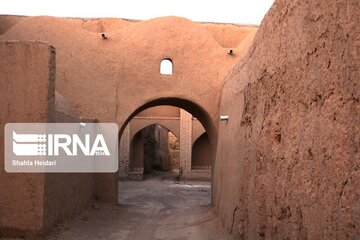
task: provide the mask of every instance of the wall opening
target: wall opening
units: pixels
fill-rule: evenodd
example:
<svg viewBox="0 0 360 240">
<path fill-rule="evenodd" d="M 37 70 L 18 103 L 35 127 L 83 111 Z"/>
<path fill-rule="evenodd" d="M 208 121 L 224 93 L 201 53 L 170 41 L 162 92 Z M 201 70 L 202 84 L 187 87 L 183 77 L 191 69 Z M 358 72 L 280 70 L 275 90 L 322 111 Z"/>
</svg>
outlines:
<svg viewBox="0 0 360 240">
<path fill-rule="evenodd" d="M 163 59 L 160 64 L 160 73 L 164 75 L 172 75 L 173 73 L 173 63 L 171 59 Z"/>
<path fill-rule="evenodd" d="M 131 205 L 139 201 L 143 202 L 160 198 L 163 199 L 168 193 L 172 198 L 176 195 L 176 201 L 180 201 L 179 204 L 184 204 L 188 207 L 189 202 L 194 205 L 211 204 L 212 200 L 212 176 L 216 145 L 217 141 L 217 132 L 213 120 L 207 111 L 199 105 L 189 100 L 178 98 L 158 98 L 145 103 L 137 107 L 131 115 L 123 122 L 119 131 L 119 161 L 118 202 L 120 204 Z M 163 175 L 144 175 L 144 181 L 128 181 L 126 177 L 126 172 L 132 169 L 127 169 L 125 163 L 130 161 L 130 152 L 125 151 L 132 145 L 134 146 L 137 144 L 130 144 L 131 139 L 140 131 L 151 124 L 158 124 L 172 132 L 178 138 L 179 144 L 179 157 L 180 167 L 178 177 L 174 177 L 173 173 L 162 171 Z M 211 168 L 206 171 L 193 170 L 191 165 L 192 149 L 193 143 L 206 131 L 209 145 Z M 132 154 L 138 153 L 142 151 L 133 150 Z M 133 194 L 137 192 L 139 193 L 136 198 Z M 203 189 L 200 193 L 196 187 Z M 131 197 L 126 197 L 129 193 Z"/>
<path fill-rule="evenodd" d="M 141 130 L 133 137 L 131 141 L 130 148 L 130 154 L 129 169 L 130 173 L 134 173 L 130 176 L 134 180 L 142 180 L 143 166 L 143 162 L 142 164 L 144 153 L 144 147 L 143 149 L 144 141 Z M 134 174 L 138 172 L 140 173 L 138 174 Z"/>
<path fill-rule="evenodd" d="M 130 146 L 129 177 L 130 180 L 142 180 L 148 175 L 153 175 L 159 172 L 172 172 L 176 177 L 179 173 L 180 162 L 179 155 L 179 148 L 180 148 L 178 139 L 175 134 L 166 128 L 158 124 L 153 124 L 143 128 L 137 132 L 131 140 Z"/>
<path fill-rule="evenodd" d="M 129 118 L 126 124 L 120 130 L 120 149 L 130 149 L 126 158 L 126 151 L 119 151 L 119 176 L 126 176 L 118 180 L 118 203 L 125 206 L 142 207 L 147 205 L 154 206 L 164 206 L 169 209 L 195 209 L 211 204 L 211 169 L 203 170 L 192 170 L 191 165 L 191 155 L 193 143 L 204 133 L 204 129 L 212 130 L 212 123 L 206 120 L 208 115 L 195 105 L 184 101 L 165 101 L 166 104 L 157 104 L 139 108 Z M 199 117 L 208 124 L 203 125 L 201 121 L 195 120 L 193 114 Z M 210 147 L 210 141 L 206 135 L 207 141 L 205 146 Z M 185 110 L 182 106 L 188 107 L 192 113 Z M 195 152 L 202 147 L 193 149 Z M 199 144 L 195 145 L 201 145 L 202 141 L 198 140 Z M 125 167 L 129 166 L 127 173 Z M 197 110 L 203 114 L 198 114 Z"/>
<path fill-rule="evenodd" d="M 179 152 L 175 153 L 178 157 L 176 170 L 178 179 L 183 180 L 196 180 L 211 181 L 211 170 L 212 156 L 210 140 L 206 131 L 201 122 L 190 113 L 181 108 L 173 106 L 155 106 L 143 110 L 131 119 L 127 129 L 128 135 L 120 143 L 120 149 L 131 148 L 127 151 L 120 152 L 119 156 L 119 177 L 126 180 L 145 180 L 148 173 L 155 173 L 154 170 L 163 171 L 173 171 L 170 155 L 169 146 L 169 134 L 172 130 L 172 136 L 176 136 L 176 143 L 178 144 Z M 129 158 L 124 156 L 128 154 Z"/>
</svg>

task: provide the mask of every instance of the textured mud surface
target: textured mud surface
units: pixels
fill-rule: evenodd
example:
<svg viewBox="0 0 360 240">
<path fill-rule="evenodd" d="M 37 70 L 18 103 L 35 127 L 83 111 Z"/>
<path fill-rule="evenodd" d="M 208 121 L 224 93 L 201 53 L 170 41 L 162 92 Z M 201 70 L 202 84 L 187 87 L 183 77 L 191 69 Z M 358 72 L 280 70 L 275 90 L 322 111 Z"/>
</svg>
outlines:
<svg viewBox="0 0 360 240">
<path fill-rule="evenodd" d="M 360 10 L 359 1 L 288 1 L 278 0 L 273 6 L 263 23 L 247 55 L 233 70 L 224 87 L 221 109 L 222 114 L 230 116 L 228 123 L 220 126 L 220 135 L 217 159 L 215 185 L 220 184 L 215 190 L 223 224 L 232 234 L 245 239 L 359 239 L 360 235 L 360 124 L 360 71 L 360 29 Z"/>
</svg>

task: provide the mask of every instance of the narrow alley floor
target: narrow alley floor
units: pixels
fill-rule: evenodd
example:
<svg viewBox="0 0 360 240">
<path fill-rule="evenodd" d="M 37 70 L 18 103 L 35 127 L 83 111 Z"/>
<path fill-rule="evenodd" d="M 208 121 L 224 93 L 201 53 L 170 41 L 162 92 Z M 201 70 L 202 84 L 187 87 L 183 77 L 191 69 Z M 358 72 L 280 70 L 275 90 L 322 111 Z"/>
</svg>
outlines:
<svg viewBox="0 0 360 240">
<path fill-rule="evenodd" d="M 210 182 L 186 181 L 188 182 L 176 182 L 174 177 L 171 174 L 149 175 L 145 181 L 119 181 L 119 206 L 107 204 L 95 204 L 93 209 L 87 210 L 70 221 L 58 226 L 50 234 L 48 239 L 87 240 L 97 239 L 144 240 L 218 240 L 227 239 L 220 226 L 210 206 L 210 202 L 211 186 Z"/>
</svg>

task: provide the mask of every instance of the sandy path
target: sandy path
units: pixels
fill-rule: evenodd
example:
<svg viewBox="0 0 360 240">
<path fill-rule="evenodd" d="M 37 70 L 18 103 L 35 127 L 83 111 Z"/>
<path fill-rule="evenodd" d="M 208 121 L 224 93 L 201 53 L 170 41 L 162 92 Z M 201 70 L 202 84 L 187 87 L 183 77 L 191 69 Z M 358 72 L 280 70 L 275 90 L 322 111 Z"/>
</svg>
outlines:
<svg viewBox="0 0 360 240">
<path fill-rule="evenodd" d="M 119 185 L 119 206 L 104 204 L 96 204 L 94 209 L 87 210 L 72 220 L 57 227 L 50 234 L 48 238 L 52 240 L 59 239 L 72 239 L 81 240 L 104 239 L 147 240 L 159 239 L 170 240 L 216 240 L 227 239 L 223 233 L 219 223 L 210 207 L 210 193 L 211 191 L 209 182 L 181 182 L 177 184 L 174 179 L 162 176 L 152 177 L 144 181 L 122 181 Z"/>
</svg>

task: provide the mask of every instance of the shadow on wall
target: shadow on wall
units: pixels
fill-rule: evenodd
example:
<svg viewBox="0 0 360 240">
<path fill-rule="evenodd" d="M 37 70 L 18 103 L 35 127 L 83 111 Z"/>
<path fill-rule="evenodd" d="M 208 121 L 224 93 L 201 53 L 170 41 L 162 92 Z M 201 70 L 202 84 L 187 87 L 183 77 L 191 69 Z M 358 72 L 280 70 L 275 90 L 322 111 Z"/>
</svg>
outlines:
<svg viewBox="0 0 360 240">
<path fill-rule="evenodd" d="M 210 169 L 211 167 L 211 154 L 210 141 L 208 136 L 206 132 L 196 139 L 196 140 L 193 144 L 192 148 L 192 152 L 191 159 L 192 159 L 191 164 L 191 168 L 195 170 L 195 169 L 199 170 L 204 169 Z"/>
<path fill-rule="evenodd" d="M 175 135 L 165 128 L 159 125 L 155 124 L 146 127 L 139 131 L 135 135 L 131 141 L 130 148 L 130 171 L 143 171 L 145 175 L 146 173 L 150 173 L 153 169 L 163 171 L 170 171 L 175 169 L 179 169 L 179 155 L 175 153 L 179 151 L 179 143 Z"/>
</svg>

